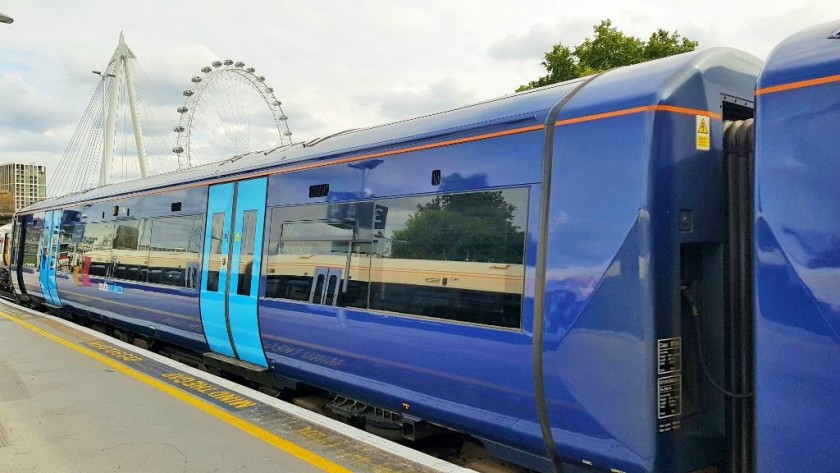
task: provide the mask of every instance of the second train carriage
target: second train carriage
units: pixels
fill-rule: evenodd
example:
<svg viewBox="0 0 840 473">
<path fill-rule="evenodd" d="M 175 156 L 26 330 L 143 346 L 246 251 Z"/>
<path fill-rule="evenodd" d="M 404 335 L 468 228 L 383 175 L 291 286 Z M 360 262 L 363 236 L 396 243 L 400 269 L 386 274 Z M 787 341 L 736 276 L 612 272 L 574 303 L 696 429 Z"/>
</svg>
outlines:
<svg viewBox="0 0 840 473">
<path fill-rule="evenodd" d="M 750 294 L 732 268 L 749 266 L 750 247 L 739 242 L 752 191 L 734 164 L 745 151 L 748 123 L 729 123 L 753 116 L 752 96 L 761 61 L 735 50 L 714 49 L 651 62 L 446 112 L 247 156 L 179 173 L 114 185 L 36 204 L 16 216 L 12 261 L 15 290 L 21 300 L 56 307 L 91 320 L 104 320 L 139 340 L 159 340 L 219 359 L 238 363 L 282 383 L 297 380 L 385 410 L 388 416 L 364 415 L 371 426 L 419 438 L 425 421 L 474 436 L 495 456 L 543 472 L 565 464 L 565 471 L 686 472 L 725 464 L 732 472 L 751 469 L 751 400 L 720 395 L 701 374 L 704 359 L 708 375 L 744 391 L 751 387 L 749 345 L 750 307 L 732 308 Z M 340 402 L 332 407 L 349 418 L 364 412 L 344 412 Z"/>
</svg>

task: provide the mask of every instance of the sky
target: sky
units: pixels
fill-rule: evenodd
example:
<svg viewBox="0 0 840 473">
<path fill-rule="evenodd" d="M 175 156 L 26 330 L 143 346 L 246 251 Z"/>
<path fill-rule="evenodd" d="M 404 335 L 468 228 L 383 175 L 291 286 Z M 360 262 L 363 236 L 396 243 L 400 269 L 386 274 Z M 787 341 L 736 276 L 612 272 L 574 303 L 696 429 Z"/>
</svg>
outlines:
<svg viewBox="0 0 840 473">
<path fill-rule="evenodd" d="M 99 79 L 90 70 L 102 70 L 110 59 L 121 32 L 138 59 L 154 92 L 154 102 L 177 120 L 176 108 L 184 104 L 183 90 L 192 87 L 190 79 L 215 60 L 242 61 L 257 70 L 281 102 L 295 141 L 306 140 L 348 129 L 370 126 L 451 108 L 507 94 L 543 74 L 542 57 L 557 42 L 575 46 L 592 33 L 592 26 L 607 18 L 620 30 L 645 39 L 659 27 L 699 41 L 701 49 L 721 46 L 736 47 L 763 59 L 778 42 L 804 28 L 836 19 L 840 27 L 840 4 L 835 0 L 808 0 L 804 2 L 715 1 L 591 0 L 571 3 L 558 1 L 446 0 L 403 1 L 397 0 L 223 1 L 219 0 L 187 1 L 0 0 L 0 12 L 14 18 L 13 24 L 0 24 L 0 162 L 45 164 L 49 181 L 97 88 Z M 218 103 L 234 107 L 233 94 L 216 93 Z M 160 137 L 175 146 L 176 136 Z"/>
</svg>

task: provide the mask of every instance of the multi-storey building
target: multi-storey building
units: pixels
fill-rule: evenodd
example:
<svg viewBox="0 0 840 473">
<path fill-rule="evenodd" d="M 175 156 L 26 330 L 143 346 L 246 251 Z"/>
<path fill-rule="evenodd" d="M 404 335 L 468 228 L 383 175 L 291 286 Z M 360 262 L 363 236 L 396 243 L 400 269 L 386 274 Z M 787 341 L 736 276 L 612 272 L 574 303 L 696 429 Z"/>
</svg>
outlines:
<svg viewBox="0 0 840 473">
<path fill-rule="evenodd" d="M 41 165 L 29 164 L 20 164 L 12 163 L 0 165 L 0 189 L 9 191 L 13 196 L 16 211 L 24 207 L 42 200 L 46 199 L 46 174 L 45 167 Z"/>
</svg>

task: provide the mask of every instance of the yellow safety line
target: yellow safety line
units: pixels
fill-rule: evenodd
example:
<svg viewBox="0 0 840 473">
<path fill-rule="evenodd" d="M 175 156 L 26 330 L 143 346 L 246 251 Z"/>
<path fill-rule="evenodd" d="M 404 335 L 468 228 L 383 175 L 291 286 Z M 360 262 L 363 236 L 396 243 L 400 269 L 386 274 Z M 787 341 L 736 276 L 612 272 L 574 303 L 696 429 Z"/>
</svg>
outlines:
<svg viewBox="0 0 840 473">
<path fill-rule="evenodd" d="M 339 473 L 350 473 L 350 470 L 310 451 L 294 443 L 235 416 L 218 407 L 148 375 L 79 345 L 61 338 L 4 312 L 0 312 L 1 316 L 29 330 L 107 365 L 111 368 L 170 395 L 251 435 L 285 452 L 325 471 Z"/>
</svg>

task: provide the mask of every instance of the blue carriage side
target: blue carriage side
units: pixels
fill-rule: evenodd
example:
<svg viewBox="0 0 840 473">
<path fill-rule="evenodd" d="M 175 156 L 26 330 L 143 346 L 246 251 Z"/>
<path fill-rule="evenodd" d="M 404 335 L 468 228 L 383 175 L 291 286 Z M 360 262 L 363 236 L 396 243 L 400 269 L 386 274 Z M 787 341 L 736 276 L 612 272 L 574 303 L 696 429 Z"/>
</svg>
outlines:
<svg viewBox="0 0 840 473">
<path fill-rule="evenodd" d="M 19 295 L 201 354 L 208 350 L 385 410 L 402 419 L 428 422 L 477 437 L 494 456 L 540 471 L 551 471 L 554 460 L 575 467 L 632 472 L 691 471 L 724 461 L 724 400 L 710 391 L 698 374 L 696 348 L 684 321 L 681 286 L 701 287 L 706 324 L 711 328 L 723 318 L 721 253 L 726 239 L 722 141 L 725 97 L 750 101 L 760 64 L 754 57 L 732 49 L 713 49 L 610 71 L 589 81 L 579 80 L 411 120 L 347 133 L 289 148 L 260 152 L 191 170 L 97 189 L 36 204 L 16 217 L 21 239 L 15 263 L 22 278 L 15 288 Z M 724 361 L 716 357 L 712 371 L 724 372 Z M 682 363 L 667 357 L 682 350 Z M 684 274 L 687 266 L 707 269 Z"/>
<path fill-rule="evenodd" d="M 757 456 L 759 471 L 835 471 L 840 460 L 837 449 L 840 439 L 840 415 L 836 404 L 840 394 L 840 259 L 840 162 L 838 158 L 836 137 L 840 124 L 840 22 L 836 21 L 804 30 L 788 38 L 772 52 L 758 82 L 757 99 L 755 245 L 757 428 Z"/>
</svg>

